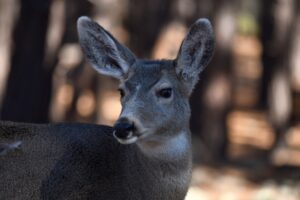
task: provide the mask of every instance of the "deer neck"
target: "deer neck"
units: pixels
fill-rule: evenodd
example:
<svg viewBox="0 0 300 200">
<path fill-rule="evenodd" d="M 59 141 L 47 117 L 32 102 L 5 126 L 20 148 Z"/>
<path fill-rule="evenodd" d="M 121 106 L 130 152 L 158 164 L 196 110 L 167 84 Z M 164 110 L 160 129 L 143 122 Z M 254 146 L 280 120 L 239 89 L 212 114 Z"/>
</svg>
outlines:
<svg viewBox="0 0 300 200">
<path fill-rule="evenodd" d="M 140 141 L 137 144 L 142 153 L 147 157 L 154 159 L 161 160 L 161 161 L 174 162 L 180 161 L 181 162 L 184 160 L 189 160 L 191 156 L 191 145 L 190 132 L 188 131 L 180 131 L 180 132 L 169 138 L 168 139 L 162 138 L 149 139 Z"/>
<path fill-rule="evenodd" d="M 138 154 L 143 157 L 142 158 L 145 168 L 155 169 L 155 173 L 161 178 L 160 180 L 162 184 L 160 187 L 160 190 L 164 190 L 162 186 L 170 186 L 166 189 L 170 192 L 176 193 L 179 191 L 184 194 L 185 194 L 191 179 L 192 159 L 191 147 L 190 132 L 184 132 L 182 131 L 175 135 L 171 138 L 167 140 L 151 141 L 140 141 L 136 144 L 140 150 Z"/>
</svg>

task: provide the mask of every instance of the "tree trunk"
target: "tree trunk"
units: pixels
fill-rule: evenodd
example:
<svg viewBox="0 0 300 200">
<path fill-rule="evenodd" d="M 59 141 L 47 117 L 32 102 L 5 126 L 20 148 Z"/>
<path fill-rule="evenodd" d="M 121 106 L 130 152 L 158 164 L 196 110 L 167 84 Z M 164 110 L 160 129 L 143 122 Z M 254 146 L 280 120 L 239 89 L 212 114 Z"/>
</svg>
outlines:
<svg viewBox="0 0 300 200">
<path fill-rule="evenodd" d="M 11 65 L 6 92 L 1 111 L 1 120 L 8 120 L 28 122 L 44 122 L 48 121 L 48 110 L 51 92 L 52 70 L 51 68 L 47 68 L 43 66 L 45 48 L 45 44 L 48 22 L 51 0 L 46 0 L 42 1 L 36 0 L 21 0 L 21 9 L 19 18 L 14 31 L 14 46 L 11 61 Z"/>
<path fill-rule="evenodd" d="M 170 15 L 171 6 L 172 0 L 159 1 L 161 0 L 146 0 L 142 1 L 136 0 L 130 0 L 129 3 L 128 13 L 126 18 L 124 22 L 126 28 L 129 32 L 130 38 L 130 42 L 129 46 L 138 57 L 149 57 L 152 51 L 155 42 L 158 36 L 159 32 L 169 19 Z"/>
</svg>

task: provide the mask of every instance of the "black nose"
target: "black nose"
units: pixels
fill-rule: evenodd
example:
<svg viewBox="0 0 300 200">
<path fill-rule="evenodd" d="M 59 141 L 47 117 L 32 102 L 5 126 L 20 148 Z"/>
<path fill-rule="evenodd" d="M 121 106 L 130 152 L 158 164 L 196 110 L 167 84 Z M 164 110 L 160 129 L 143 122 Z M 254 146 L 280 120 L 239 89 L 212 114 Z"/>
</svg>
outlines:
<svg viewBox="0 0 300 200">
<path fill-rule="evenodd" d="M 134 127 L 133 123 L 130 123 L 127 119 L 123 119 L 121 118 L 114 126 L 114 135 L 119 138 L 121 139 L 125 139 L 128 138 L 131 133 L 132 130 L 133 132 Z"/>
</svg>

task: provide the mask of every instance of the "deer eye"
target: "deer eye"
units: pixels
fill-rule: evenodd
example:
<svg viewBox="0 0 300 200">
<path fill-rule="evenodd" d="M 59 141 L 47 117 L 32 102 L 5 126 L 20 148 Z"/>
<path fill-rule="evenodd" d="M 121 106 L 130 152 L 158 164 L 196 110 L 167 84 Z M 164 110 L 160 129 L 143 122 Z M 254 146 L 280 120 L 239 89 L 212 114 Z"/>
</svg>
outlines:
<svg viewBox="0 0 300 200">
<path fill-rule="evenodd" d="M 165 98 L 170 98 L 172 94 L 172 89 L 170 88 L 165 88 L 158 91 L 158 96 Z"/>
<path fill-rule="evenodd" d="M 119 88 L 118 90 L 120 94 L 120 95 L 122 99 L 125 95 L 125 93 L 123 89 Z"/>
</svg>

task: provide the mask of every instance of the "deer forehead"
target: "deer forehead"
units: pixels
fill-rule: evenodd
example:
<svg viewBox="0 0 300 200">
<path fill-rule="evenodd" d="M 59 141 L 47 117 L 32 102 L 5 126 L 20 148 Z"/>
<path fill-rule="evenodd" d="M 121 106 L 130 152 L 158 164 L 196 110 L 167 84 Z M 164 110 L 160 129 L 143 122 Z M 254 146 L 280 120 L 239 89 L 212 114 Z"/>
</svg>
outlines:
<svg viewBox="0 0 300 200">
<path fill-rule="evenodd" d="M 171 87 L 175 79 L 176 79 L 175 70 L 171 61 L 137 61 L 131 68 L 131 70 L 127 78 L 122 82 L 121 81 L 121 86 L 125 87 L 126 88 L 130 91 L 135 91 L 141 89 L 147 91 L 154 87 L 154 86 L 161 87 L 165 87 L 169 86 Z"/>
</svg>

